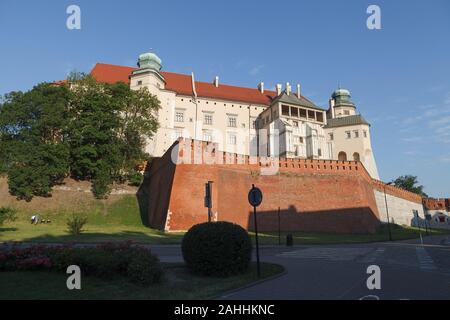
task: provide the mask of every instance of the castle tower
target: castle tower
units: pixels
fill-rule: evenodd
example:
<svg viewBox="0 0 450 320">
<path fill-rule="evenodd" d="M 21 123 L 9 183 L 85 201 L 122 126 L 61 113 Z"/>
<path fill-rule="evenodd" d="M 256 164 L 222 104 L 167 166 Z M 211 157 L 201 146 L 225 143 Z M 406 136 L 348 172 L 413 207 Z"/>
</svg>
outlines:
<svg viewBox="0 0 450 320">
<path fill-rule="evenodd" d="M 162 61 L 156 54 L 149 52 L 140 55 L 137 64 L 140 69 L 133 71 L 130 77 L 130 85 L 132 89 L 138 89 L 142 87 L 147 87 L 152 94 L 158 95 L 159 91 L 165 87 L 165 81 L 164 77 L 160 72 L 162 68 Z"/>
<path fill-rule="evenodd" d="M 345 89 L 339 89 L 334 91 L 330 100 L 330 107 L 327 113 L 327 123 L 324 128 L 326 133 L 328 144 L 330 146 L 332 158 L 343 161 L 361 161 L 373 179 L 379 179 L 379 176 L 371 144 L 370 124 L 365 120 L 363 116 L 357 113 L 356 106 L 351 100 L 351 95 L 349 91 Z"/>
<path fill-rule="evenodd" d="M 345 89 L 341 89 L 339 88 L 333 92 L 332 96 L 330 100 L 330 107 L 328 117 L 331 118 L 338 118 L 348 116 L 356 115 L 356 108 L 355 104 L 351 100 L 351 95 L 349 91 Z"/>
</svg>

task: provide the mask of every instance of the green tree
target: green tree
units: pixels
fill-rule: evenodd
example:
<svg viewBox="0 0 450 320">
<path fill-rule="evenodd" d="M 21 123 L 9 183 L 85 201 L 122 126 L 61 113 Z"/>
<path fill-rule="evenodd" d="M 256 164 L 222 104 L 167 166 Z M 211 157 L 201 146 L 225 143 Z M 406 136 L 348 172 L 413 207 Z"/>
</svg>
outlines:
<svg viewBox="0 0 450 320">
<path fill-rule="evenodd" d="M 428 195 L 423 191 L 424 187 L 425 186 L 419 185 L 419 184 L 417 176 L 409 175 L 405 175 L 399 177 L 393 181 L 392 182 L 395 186 L 408 191 L 415 193 L 424 197 L 428 197 Z"/>
<path fill-rule="evenodd" d="M 44 83 L 36 86 L 27 93 L 15 92 L 6 95 L 0 109 L 0 152 L 3 164 L 2 169 L 8 176 L 10 193 L 21 199 L 29 201 L 34 195 L 49 196 L 54 185 L 61 182 L 68 172 L 69 162 L 69 153 L 68 146 L 64 139 L 63 131 L 67 123 L 67 109 L 69 93 L 66 87 L 60 87 Z"/>
<path fill-rule="evenodd" d="M 146 140 L 152 137 L 158 126 L 157 113 L 161 103 L 145 89 L 132 91 L 126 83 L 107 84 L 99 83 L 91 76 L 78 73 L 74 73 L 69 78 L 68 85 L 41 84 L 26 92 L 13 92 L 4 96 L 0 104 L 0 171 L 8 175 L 10 193 L 21 199 L 30 200 L 34 196 L 51 196 L 52 187 L 69 175 L 78 180 L 88 180 L 92 182 L 92 191 L 97 197 L 102 198 L 107 196 L 114 182 L 124 182 L 129 176 L 137 181 L 135 167 L 149 157 L 144 151 Z"/>
<path fill-rule="evenodd" d="M 144 152 L 146 139 L 151 138 L 158 126 L 156 113 L 160 106 L 159 100 L 145 89 L 137 91 L 131 90 L 126 83 L 106 84 L 97 83 L 91 76 L 78 76 L 71 80 L 72 86 L 70 104 L 70 110 L 72 121 L 68 132 L 71 154 L 71 173 L 74 178 L 84 180 L 88 179 L 92 180 L 94 194 L 101 199 L 108 195 L 112 182 L 123 182 L 133 171 L 136 165 L 148 159 L 149 155 Z"/>
</svg>

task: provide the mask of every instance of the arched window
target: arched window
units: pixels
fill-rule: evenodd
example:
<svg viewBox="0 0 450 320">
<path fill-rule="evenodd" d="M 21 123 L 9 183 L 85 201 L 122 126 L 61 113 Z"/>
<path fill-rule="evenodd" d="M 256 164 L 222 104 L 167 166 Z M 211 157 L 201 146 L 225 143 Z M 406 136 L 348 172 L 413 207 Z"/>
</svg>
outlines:
<svg viewBox="0 0 450 320">
<path fill-rule="evenodd" d="M 357 152 L 356 151 L 353 155 L 354 162 L 355 161 L 360 161 L 360 154 Z"/>
<path fill-rule="evenodd" d="M 344 152 L 339 152 L 338 156 L 338 160 L 341 161 L 347 161 L 347 154 Z"/>
</svg>

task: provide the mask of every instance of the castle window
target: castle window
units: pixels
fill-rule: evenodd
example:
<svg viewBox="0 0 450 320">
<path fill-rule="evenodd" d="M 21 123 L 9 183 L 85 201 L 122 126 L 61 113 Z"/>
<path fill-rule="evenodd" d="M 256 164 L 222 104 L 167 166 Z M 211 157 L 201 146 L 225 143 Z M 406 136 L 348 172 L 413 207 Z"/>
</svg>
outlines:
<svg viewBox="0 0 450 320">
<path fill-rule="evenodd" d="M 213 118 L 211 114 L 205 114 L 204 117 L 204 124 L 207 125 L 212 125 L 213 121 Z"/>
<path fill-rule="evenodd" d="M 228 119 L 228 127 L 235 127 L 237 126 L 236 122 L 237 123 L 236 117 L 232 116 L 229 116 Z"/>
<path fill-rule="evenodd" d="M 350 111 L 348 110 L 344 110 L 344 115 L 350 115 Z"/>
<path fill-rule="evenodd" d="M 283 105 L 282 106 L 282 115 L 285 116 L 290 116 L 290 110 L 289 106 Z"/>
<path fill-rule="evenodd" d="M 341 161 L 347 161 L 347 156 L 345 152 L 339 152 L 338 156 L 338 160 Z"/>
<path fill-rule="evenodd" d="M 137 82 L 138 87 L 139 86 L 142 85 L 142 81 L 141 80 Z"/>
<path fill-rule="evenodd" d="M 205 131 L 203 134 L 203 141 L 211 142 L 212 140 L 212 133 L 208 131 Z"/>
<path fill-rule="evenodd" d="M 174 139 L 176 140 L 182 137 L 183 137 L 183 129 L 179 128 L 177 129 L 175 129 L 174 135 Z"/>
<path fill-rule="evenodd" d="M 300 118 L 306 118 L 307 116 L 307 111 L 304 109 L 300 109 L 299 112 L 300 110 L 299 114 L 300 112 Z"/>
<path fill-rule="evenodd" d="M 321 157 L 322 155 L 322 151 L 319 147 L 318 152 L 318 156 Z"/>
<path fill-rule="evenodd" d="M 363 132 L 364 138 L 367 138 L 367 131 L 364 130 Z"/>
<path fill-rule="evenodd" d="M 303 144 L 304 140 L 303 137 L 300 137 L 299 139 L 301 144 Z"/>
<path fill-rule="evenodd" d="M 321 112 L 316 112 L 316 118 L 318 122 L 323 122 L 323 113 Z"/>
<path fill-rule="evenodd" d="M 351 132 L 350 131 L 346 131 L 346 137 L 347 139 L 351 139 Z"/>
<path fill-rule="evenodd" d="M 360 131 L 356 130 L 354 132 L 354 138 L 359 138 L 359 132 Z"/>
<path fill-rule="evenodd" d="M 297 118 L 299 117 L 298 108 L 292 107 L 291 108 L 291 116 L 293 117 L 297 117 Z"/>
<path fill-rule="evenodd" d="M 314 120 L 315 120 L 315 113 L 314 111 L 308 110 L 308 118 Z"/>
<path fill-rule="evenodd" d="M 228 143 L 231 145 L 236 145 L 237 143 L 237 138 L 236 134 L 229 134 L 228 139 Z"/>
<path fill-rule="evenodd" d="M 175 122 L 184 122 L 184 112 L 180 111 L 176 111 L 175 118 Z"/>
<path fill-rule="evenodd" d="M 353 160 L 356 161 L 360 161 L 360 156 L 358 152 L 355 152 L 353 155 Z"/>
<path fill-rule="evenodd" d="M 334 140 L 334 134 L 333 133 L 329 133 L 329 140 L 332 141 Z"/>
</svg>

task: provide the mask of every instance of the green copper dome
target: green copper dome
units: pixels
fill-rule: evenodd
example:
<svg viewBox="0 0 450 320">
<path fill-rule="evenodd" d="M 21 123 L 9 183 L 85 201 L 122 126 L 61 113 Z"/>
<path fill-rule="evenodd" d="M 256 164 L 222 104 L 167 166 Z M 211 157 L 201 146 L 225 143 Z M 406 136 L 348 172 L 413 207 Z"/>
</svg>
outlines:
<svg viewBox="0 0 450 320">
<path fill-rule="evenodd" d="M 138 64 L 139 68 L 144 69 L 153 69 L 157 71 L 160 71 L 162 67 L 162 63 L 161 59 L 155 54 L 150 52 L 149 53 L 145 53 L 140 55 L 139 57 Z"/>
<path fill-rule="evenodd" d="M 335 101 L 337 106 L 342 104 L 354 106 L 354 104 L 351 100 L 351 95 L 349 90 L 339 88 L 333 92 L 332 97 Z"/>
<path fill-rule="evenodd" d="M 343 97 L 347 96 L 349 99 L 351 96 L 351 95 L 349 91 L 350 90 L 344 89 L 338 89 L 334 91 L 332 95 L 332 98 Z"/>
</svg>

